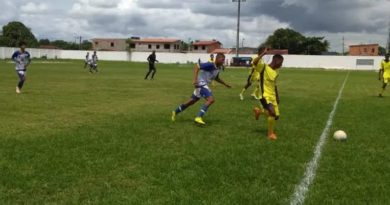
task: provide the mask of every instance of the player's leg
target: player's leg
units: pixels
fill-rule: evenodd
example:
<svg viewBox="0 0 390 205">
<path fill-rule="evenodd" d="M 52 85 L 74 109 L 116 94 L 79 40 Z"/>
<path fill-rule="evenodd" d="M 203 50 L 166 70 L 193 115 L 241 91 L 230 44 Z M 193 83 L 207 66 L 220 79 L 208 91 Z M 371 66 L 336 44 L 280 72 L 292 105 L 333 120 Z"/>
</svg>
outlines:
<svg viewBox="0 0 390 205">
<path fill-rule="evenodd" d="M 206 100 L 206 102 L 202 105 L 200 110 L 196 118 L 195 117 L 195 122 L 202 125 L 207 124 L 203 121 L 203 117 L 207 112 L 209 108 L 215 101 L 215 100 L 210 89 L 208 89 L 208 87 L 204 86 L 206 87 L 202 87 L 200 92 L 201 96 L 205 98 Z"/>
<path fill-rule="evenodd" d="M 241 100 L 244 100 L 244 96 L 243 96 L 246 90 L 250 87 L 252 83 L 251 84 L 252 79 L 251 81 L 252 76 L 250 75 L 247 80 L 247 83 L 246 84 L 239 95 Z"/>
<path fill-rule="evenodd" d="M 21 90 L 23 87 L 25 80 L 26 80 L 25 73 L 24 71 L 17 71 L 18 77 L 19 77 L 19 81 L 16 88 L 16 92 L 19 93 L 21 92 Z"/>
<path fill-rule="evenodd" d="M 149 70 L 146 75 L 144 79 L 146 79 L 144 80 L 148 79 L 149 76 L 152 71 L 152 66 L 149 62 Z"/>
<path fill-rule="evenodd" d="M 153 65 L 152 74 L 151 78 L 153 81 L 154 77 L 154 76 L 156 72 L 156 68 L 154 64 Z"/>
<path fill-rule="evenodd" d="M 177 115 L 185 110 L 189 107 L 196 103 L 198 100 L 199 102 L 200 96 L 196 96 L 197 90 L 195 90 L 194 93 L 188 101 L 180 105 L 173 111 L 172 110 L 171 120 L 174 122 L 176 119 L 176 115 Z"/>
<path fill-rule="evenodd" d="M 384 78 L 383 81 L 383 83 L 381 91 L 379 95 L 379 97 L 383 97 L 383 95 L 385 91 L 389 81 L 389 78 Z"/>
<path fill-rule="evenodd" d="M 272 102 L 268 104 L 267 111 L 268 119 L 267 117 L 268 125 L 268 138 L 272 140 L 276 140 L 277 138 L 276 134 L 275 133 L 274 129 L 276 122 L 279 118 L 279 109 L 277 103 L 273 101 L 270 101 Z"/>
</svg>

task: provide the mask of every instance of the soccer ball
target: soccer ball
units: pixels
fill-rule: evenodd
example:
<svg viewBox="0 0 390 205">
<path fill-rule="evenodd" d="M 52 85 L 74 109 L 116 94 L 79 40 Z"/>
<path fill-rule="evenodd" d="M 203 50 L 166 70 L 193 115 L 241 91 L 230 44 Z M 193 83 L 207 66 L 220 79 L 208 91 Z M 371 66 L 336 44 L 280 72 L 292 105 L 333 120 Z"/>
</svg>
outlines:
<svg viewBox="0 0 390 205">
<path fill-rule="evenodd" d="M 333 136 L 334 139 L 339 140 L 345 140 L 347 139 L 347 135 L 343 130 L 339 130 L 335 132 Z"/>
</svg>

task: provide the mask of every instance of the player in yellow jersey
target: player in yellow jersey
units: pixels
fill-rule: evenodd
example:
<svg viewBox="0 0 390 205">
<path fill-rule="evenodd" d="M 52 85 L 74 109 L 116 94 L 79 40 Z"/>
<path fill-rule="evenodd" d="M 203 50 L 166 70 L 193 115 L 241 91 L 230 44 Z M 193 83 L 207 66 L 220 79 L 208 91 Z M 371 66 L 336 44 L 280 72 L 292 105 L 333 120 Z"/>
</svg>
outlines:
<svg viewBox="0 0 390 205">
<path fill-rule="evenodd" d="M 389 60 L 390 54 L 386 54 L 385 58 L 381 63 L 381 67 L 379 71 L 379 80 L 383 82 L 383 84 L 381 92 L 379 93 L 379 97 L 383 97 L 383 94 L 387 86 L 390 81 L 390 62 Z"/>
<path fill-rule="evenodd" d="M 248 77 L 246 85 L 244 87 L 239 95 L 240 99 L 243 100 L 244 100 L 244 94 L 247 89 L 253 84 L 251 83 L 255 83 L 256 86 L 254 90 L 251 95 L 252 96 L 256 99 L 260 99 L 260 83 L 259 85 L 260 77 L 260 69 L 256 67 L 253 63 L 254 59 L 258 57 L 260 57 L 260 60 L 264 63 L 262 59 L 261 58 L 267 53 L 268 49 L 269 48 L 264 47 L 260 47 L 258 50 L 258 54 L 252 57 L 251 65 L 251 69 L 250 74 Z"/>
<path fill-rule="evenodd" d="M 253 60 L 257 68 L 263 68 L 260 73 L 260 86 L 262 93 L 262 97 L 260 100 L 262 107 L 255 107 L 254 109 L 256 120 L 258 119 L 261 113 L 263 113 L 266 115 L 268 123 L 268 138 L 271 140 L 276 140 L 277 138 L 274 129 L 275 123 L 279 118 L 280 113 L 279 110 L 279 105 L 278 107 L 280 101 L 277 87 L 276 82 L 279 74 L 278 69 L 281 68 L 284 59 L 282 55 L 277 54 L 273 56 L 272 61 L 268 66 L 261 60 L 260 56 Z"/>
</svg>

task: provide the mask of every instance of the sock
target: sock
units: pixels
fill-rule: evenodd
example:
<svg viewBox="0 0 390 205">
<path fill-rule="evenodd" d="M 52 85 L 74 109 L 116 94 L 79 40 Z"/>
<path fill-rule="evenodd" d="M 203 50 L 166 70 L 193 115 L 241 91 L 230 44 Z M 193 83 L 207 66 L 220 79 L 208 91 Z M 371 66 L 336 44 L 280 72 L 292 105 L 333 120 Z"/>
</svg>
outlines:
<svg viewBox="0 0 390 205">
<path fill-rule="evenodd" d="M 275 123 L 276 122 L 274 117 L 268 117 L 268 133 L 271 134 L 269 133 L 274 133 L 274 129 Z"/>
<path fill-rule="evenodd" d="M 184 111 L 187 107 L 186 105 L 182 104 L 175 110 L 176 114 L 178 114 Z"/>
<path fill-rule="evenodd" d="M 240 94 L 245 94 L 243 93 L 247 90 L 244 88 L 243 88 Z"/>
<path fill-rule="evenodd" d="M 208 109 L 208 106 L 207 105 L 203 105 L 201 108 L 200 112 L 198 113 L 198 117 L 203 117 L 206 113 Z"/>
<path fill-rule="evenodd" d="M 19 81 L 18 86 L 19 89 L 23 89 L 22 88 L 24 84 L 24 81 L 22 80 L 23 81 Z"/>
</svg>

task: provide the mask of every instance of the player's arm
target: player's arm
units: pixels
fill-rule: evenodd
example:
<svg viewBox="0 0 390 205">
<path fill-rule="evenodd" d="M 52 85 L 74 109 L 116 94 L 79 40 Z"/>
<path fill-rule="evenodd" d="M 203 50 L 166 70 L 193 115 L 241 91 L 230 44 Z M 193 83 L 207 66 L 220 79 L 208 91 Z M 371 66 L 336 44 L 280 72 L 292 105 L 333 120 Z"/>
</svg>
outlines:
<svg viewBox="0 0 390 205">
<path fill-rule="evenodd" d="M 18 54 L 17 56 L 17 52 L 14 52 L 12 56 L 12 60 L 16 63 L 20 63 L 19 62 L 17 58 Z"/>
<path fill-rule="evenodd" d="M 384 71 L 384 69 L 380 68 L 379 72 L 379 76 L 378 79 L 381 80 L 382 80 L 383 75 Z"/>
<path fill-rule="evenodd" d="M 215 81 L 223 85 L 228 88 L 231 88 L 231 86 L 226 83 L 221 79 L 219 78 L 219 74 L 215 79 Z"/>
<path fill-rule="evenodd" d="M 199 64 L 196 64 L 194 68 L 194 72 L 193 85 L 196 86 L 198 85 L 198 82 L 197 81 L 200 68 L 199 69 Z"/>
<path fill-rule="evenodd" d="M 267 48 L 265 49 L 264 50 L 264 51 L 258 55 L 254 60 L 253 58 L 253 65 L 257 66 L 261 58 L 267 53 L 269 49 Z"/>
<path fill-rule="evenodd" d="M 276 100 L 279 105 L 280 101 L 280 100 L 277 87 L 275 84 L 275 86 Z"/>
<path fill-rule="evenodd" d="M 25 69 L 30 65 L 31 61 L 30 55 L 28 52 L 27 62 L 25 66 Z"/>
</svg>

